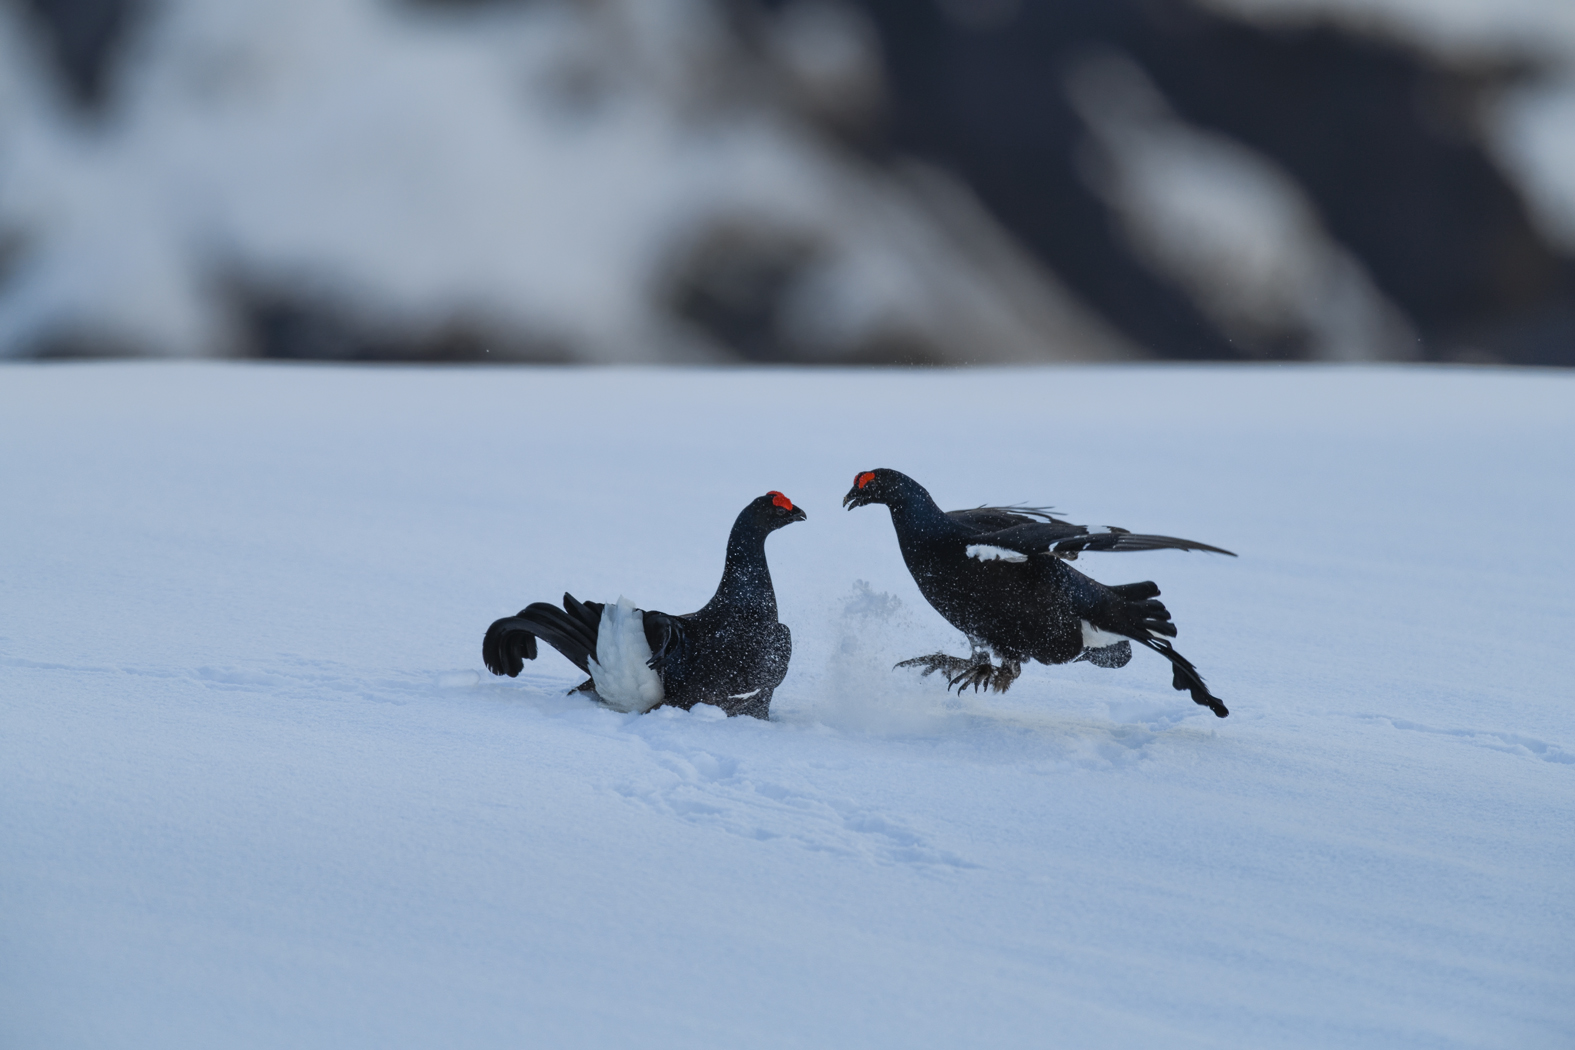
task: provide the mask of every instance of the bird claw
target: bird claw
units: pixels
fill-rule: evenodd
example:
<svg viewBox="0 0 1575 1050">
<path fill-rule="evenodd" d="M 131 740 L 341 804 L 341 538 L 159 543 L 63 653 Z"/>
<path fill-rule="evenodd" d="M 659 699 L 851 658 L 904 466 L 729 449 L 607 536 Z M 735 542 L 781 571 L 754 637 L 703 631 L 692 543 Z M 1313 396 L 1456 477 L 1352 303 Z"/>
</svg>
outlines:
<svg viewBox="0 0 1575 1050">
<path fill-rule="evenodd" d="M 942 653 L 937 653 L 901 661 L 894 665 L 894 669 L 909 667 L 922 667 L 921 677 L 926 677 L 938 671 L 943 672 L 949 680 L 968 671 L 979 663 L 979 654 L 970 659 L 955 657 Z"/>
<path fill-rule="evenodd" d="M 1021 674 L 1021 664 L 1015 661 L 1003 661 L 1000 667 L 986 666 L 986 672 L 980 680 L 974 684 L 977 692 L 981 684 L 988 689 L 1003 694 Z"/>
<path fill-rule="evenodd" d="M 981 688 L 1004 693 L 1021 673 L 1020 662 L 1004 660 L 1000 667 L 994 666 L 988 653 L 976 652 L 969 658 L 962 658 L 940 653 L 908 659 L 895 664 L 893 669 L 907 667 L 922 667 L 921 678 L 941 670 L 948 679 L 948 691 L 955 686 L 960 693 L 971 685 L 977 693 Z"/>
<path fill-rule="evenodd" d="M 949 680 L 948 689 L 955 686 L 959 694 L 971 685 L 976 693 L 982 686 L 987 688 L 991 685 L 994 675 L 995 669 L 990 663 L 985 663 L 970 668 Z"/>
</svg>

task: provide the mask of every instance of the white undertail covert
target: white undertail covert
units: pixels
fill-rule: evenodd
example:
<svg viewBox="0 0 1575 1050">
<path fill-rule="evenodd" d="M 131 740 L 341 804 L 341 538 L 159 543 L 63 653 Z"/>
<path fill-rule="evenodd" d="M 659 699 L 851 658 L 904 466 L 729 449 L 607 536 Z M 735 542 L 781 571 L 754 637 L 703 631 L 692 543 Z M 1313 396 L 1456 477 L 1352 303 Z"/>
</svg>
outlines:
<svg viewBox="0 0 1575 1050">
<path fill-rule="evenodd" d="M 1101 648 L 1110 646 L 1126 640 L 1126 636 L 1102 630 L 1085 619 L 1080 621 L 1083 644 L 1085 648 Z"/>
<path fill-rule="evenodd" d="M 624 712 L 646 712 L 661 703 L 665 694 L 660 678 L 648 664 L 652 654 L 643 630 L 643 612 L 624 596 L 615 604 L 609 603 L 604 606 L 598 629 L 596 657 L 588 662 L 597 695 L 609 706 Z"/>
</svg>

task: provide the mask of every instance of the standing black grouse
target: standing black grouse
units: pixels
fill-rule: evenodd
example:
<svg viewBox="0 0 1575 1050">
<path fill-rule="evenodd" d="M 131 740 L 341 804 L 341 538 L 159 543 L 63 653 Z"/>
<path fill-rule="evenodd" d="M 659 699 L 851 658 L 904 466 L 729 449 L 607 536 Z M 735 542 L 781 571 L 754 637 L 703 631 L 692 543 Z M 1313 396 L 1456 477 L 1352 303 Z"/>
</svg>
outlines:
<svg viewBox="0 0 1575 1050">
<path fill-rule="evenodd" d="M 1153 582 L 1105 586 L 1067 565 L 1080 551 L 1197 550 L 1234 555 L 1217 547 L 1172 537 L 1138 534 L 1112 527 L 1093 529 L 1059 520 L 1039 508 L 987 507 L 943 513 L 922 485 L 894 469 L 860 472 L 842 504 L 849 509 L 879 502 L 889 507 L 903 557 L 922 594 L 943 617 L 967 636 L 974 651 L 968 660 L 939 653 L 900 662 L 897 666 L 923 666 L 925 675 L 941 670 L 958 688 L 987 686 L 1003 693 L 1020 674 L 1022 661 L 1031 658 L 1050 665 L 1086 660 L 1102 667 L 1123 667 L 1131 658 L 1131 640 L 1164 655 L 1173 667 L 1173 685 L 1222 718 L 1230 713 L 1222 701 L 1209 693 L 1199 672 L 1168 642 L 1177 632 Z M 992 664 L 991 653 L 1002 660 L 999 668 Z"/>
<path fill-rule="evenodd" d="M 487 629 L 482 648 L 484 661 L 493 674 L 518 676 L 525 659 L 536 659 L 538 636 L 592 677 L 572 691 L 588 691 L 608 705 L 622 711 L 644 712 L 665 704 L 686 709 L 700 703 L 713 704 L 732 714 L 768 718 L 772 694 L 785 676 L 791 653 L 791 631 L 778 621 L 775 594 L 764 550 L 765 537 L 780 527 L 807 518 L 783 493 L 773 491 L 752 501 L 737 517 L 728 540 L 723 576 L 714 597 L 697 612 L 677 616 L 637 608 L 624 597 L 616 604 L 581 602 L 566 592 L 561 609 L 546 602 L 533 603 L 514 616 L 498 619 Z"/>
</svg>

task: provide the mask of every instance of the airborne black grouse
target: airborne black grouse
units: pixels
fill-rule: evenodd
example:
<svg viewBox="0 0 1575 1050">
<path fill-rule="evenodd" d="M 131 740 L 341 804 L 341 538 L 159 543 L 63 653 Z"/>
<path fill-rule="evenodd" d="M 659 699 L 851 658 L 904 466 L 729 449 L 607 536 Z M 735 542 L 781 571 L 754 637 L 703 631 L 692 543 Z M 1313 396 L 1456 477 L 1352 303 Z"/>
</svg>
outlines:
<svg viewBox="0 0 1575 1050">
<path fill-rule="evenodd" d="M 482 646 L 484 663 L 495 674 L 519 675 L 524 659 L 536 659 L 538 636 L 592 677 L 574 691 L 588 691 L 616 710 L 644 712 L 665 704 L 688 709 L 699 703 L 714 704 L 730 714 L 768 718 L 772 694 L 785 675 L 791 654 L 791 631 L 778 621 L 774 590 L 764 550 L 765 537 L 780 527 L 807 518 L 783 493 L 773 491 L 752 501 L 737 517 L 728 540 L 723 576 L 714 597 L 699 611 L 677 616 L 639 609 L 622 597 L 617 604 L 581 602 L 566 592 L 562 609 L 545 602 L 533 603 L 514 616 L 498 619 L 487 629 Z"/>
<path fill-rule="evenodd" d="M 1005 691 L 1021 672 L 1021 662 L 1031 658 L 1050 665 L 1086 659 L 1102 667 L 1122 667 L 1130 660 L 1133 640 L 1170 660 L 1174 686 L 1223 719 L 1229 712 L 1222 701 L 1209 693 L 1199 672 L 1168 642 L 1177 632 L 1153 582 L 1103 585 L 1065 564 L 1082 551 L 1201 550 L 1234 555 L 1217 547 L 1172 537 L 1137 534 L 1118 528 L 1091 529 L 1062 521 L 1037 508 L 986 507 L 943 513 L 922 485 L 894 469 L 860 472 L 843 502 L 848 509 L 879 502 L 889 507 L 903 557 L 922 594 L 948 621 L 967 636 L 974 650 L 969 660 L 938 653 L 901 662 L 897 666 L 921 666 L 925 675 L 942 670 L 952 685 Z M 999 668 L 991 663 L 991 652 L 1002 660 Z"/>
</svg>

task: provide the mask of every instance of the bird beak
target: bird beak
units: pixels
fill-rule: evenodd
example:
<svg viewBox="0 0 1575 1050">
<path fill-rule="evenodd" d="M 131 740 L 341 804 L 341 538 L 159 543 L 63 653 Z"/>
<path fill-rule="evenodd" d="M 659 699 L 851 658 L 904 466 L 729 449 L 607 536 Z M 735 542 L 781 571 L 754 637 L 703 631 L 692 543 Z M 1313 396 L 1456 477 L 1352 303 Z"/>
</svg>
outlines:
<svg viewBox="0 0 1575 1050">
<path fill-rule="evenodd" d="M 850 510 L 866 504 L 865 500 L 861 499 L 861 491 L 855 486 L 845 495 L 842 501 L 844 508 Z"/>
<path fill-rule="evenodd" d="M 807 520 L 807 513 L 800 507 L 796 505 L 788 517 L 788 523 Z"/>
</svg>

